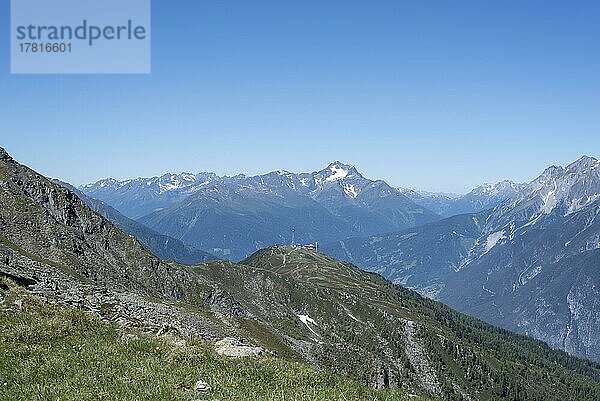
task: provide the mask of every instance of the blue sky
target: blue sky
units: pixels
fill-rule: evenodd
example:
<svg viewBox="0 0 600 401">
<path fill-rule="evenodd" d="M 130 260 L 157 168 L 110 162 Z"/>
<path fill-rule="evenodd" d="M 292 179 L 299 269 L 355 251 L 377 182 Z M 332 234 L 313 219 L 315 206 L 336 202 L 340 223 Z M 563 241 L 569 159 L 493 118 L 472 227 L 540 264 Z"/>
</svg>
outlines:
<svg viewBox="0 0 600 401">
<path fill-rule="evenodd" d="M 154 0 L 152 20 L 152 75 L 9 75 L 8 0 L 0 4 L 0 143 L 17 159 L 47 175 L 79 184 L 110 176 L 120 178 L 155 175 L 169 171 L 213 171 L 220 174 L 261 173 L 273 170 L 314 171 L 337 159 L 354 165 L 369 178 L 382 178 L 394 185 L 431 190 L 463 192 L 482 183 L 506 178 L 528 182 L 550 164 L 566 164 L 584 154 L 600 157 L 600 2 L 594 1 L 485 1 L 222 1 Z"/>
</svg>

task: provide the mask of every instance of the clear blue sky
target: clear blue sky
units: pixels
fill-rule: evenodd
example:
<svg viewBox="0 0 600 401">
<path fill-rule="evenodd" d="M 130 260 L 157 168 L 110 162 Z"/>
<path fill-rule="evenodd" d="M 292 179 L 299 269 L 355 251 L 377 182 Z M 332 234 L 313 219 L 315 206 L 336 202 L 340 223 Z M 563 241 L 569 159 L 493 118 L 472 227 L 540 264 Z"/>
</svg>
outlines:
<svg viewBox="0 0 600 401">
<path fill-rule="evenodd" d="M 338 159 L 355 165 L 369 178 L 382 178 L 394 185 L 425 189 L 462 192 L 483 182 L 509 178 L 519 181 L 530 180 L 550 164 L 565 164 L 585 154 L 600 157 L 600 1 L 263 1 L 153 0 L 152 75 L 9 75 L 8 0 L 0 3 L 0 144 L 16 158 L 45 174 L 78 184 L 110 176 L 120 178 L 155 175 L 169 171 L 213 171 L 220 174 L 261 173 L 281 168 L 293 171 L 312 171 Z"/>
</svg>

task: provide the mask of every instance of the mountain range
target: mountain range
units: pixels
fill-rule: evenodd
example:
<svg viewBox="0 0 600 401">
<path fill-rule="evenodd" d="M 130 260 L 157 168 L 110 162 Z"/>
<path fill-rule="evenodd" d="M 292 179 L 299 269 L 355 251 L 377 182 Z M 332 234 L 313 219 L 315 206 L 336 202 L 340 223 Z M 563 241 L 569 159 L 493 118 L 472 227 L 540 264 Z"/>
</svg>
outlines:
<svg viewBox="0 0 600 401">
<path fill-rule="evenodd" d="M 505 200 L 514 196 L 527 185 L 515 183 L 509 180 L 505 180 L 494 184 L 486 183 L 472 190 L 468 193 L 464 195 L 418 191 L 400 188 L 401 192 L 418 204 L 427 208 L 444 217 L 450 217 L 456 215 L 468 213 L 473 213 L 493 208 Z"/>
<path fill-rule="evenodd" d="M 334 241 L 352 237 L 393 232 L 439 220 L 444 216 L 483 210 L 495 206 L 518 191 L 521 185 L 506 181 L 494 185 L 486 184 L 463 196 L 451 196 L 444 194 L 434 194 L 394 188 L 383 181 L 367 179 L 354 167 L 336 161 L 320 171 L 296 174 L 281 170 L 258 176 L 246 176 L 220 177 L 213 173 L 198 173 L 167 174 L 158 177 L 119 181 L 107 179 L 78 188 L 91 198 L 96 198 L 117 209 L 125 215 L 162 234 L 172 237 L 224 259 L 240 260 L 260 248 L 274 244 L 309 243 Z"/>
<path fill-rule="evenodd" d="M 464 312 L 509 329 L 539 338 L 558 348 L 596 360 L 600 360 L 600 294 L 598 284 L 600 280 L 600 161 L 591 157 L 583 157 L 565 167 L 550 166 L 537 178 L 494 208 L 476 213 L 459 215 L 396 233 L 351 239 L 323 245 L 321 249 L 331 255 L 358 265 L 448 304 Z"/>
<path fill-rule="evenodd" d="M 21 165 L 0 148 L 0 276 L 20 285 L 43 300 L 88 310 L 121 329 L 135 328 L 158 335 L 201 338 L 213 341 L 229 335 L 263 348 L 273 357 L 310 364 L 379 388 L 400 388 L 438 400 L 583 400 L 597 400 L 600 396 L 600 365 L 552 349 L 540 341 L 503 330 L 456 312 L 448 307 L 392 283 L 377 275 L 300 246 L 291 247 L 275 246 L 258 251 L 239 264 L 217 261 L 190 266 L 160 260 L 134 238 L 91 209 L 75 193 Z M 582 205 L 576 214 L 590 206 Z M 29 313 L 26 307 L 17 313 Z"/>
<path fill-rule="evenodd" d="M 337 240 L 353 236 L 395 231 L 441 219 L 438 215 L 412 201 L 398 190 L 380 180 L 371 180 L 364 177 L 352 166 L 334 162 L 321 171 L 297 174 L 284 171 L 278 171 L 258 176 L 220 177 L 212 173 L 168 175 L 147 179 L 143 178 L 119 182 L 109 179 L 80 187 L 81 191 L 114 207 L 124 214 L 163 234 L 168 235 L 222 258 L 239 261 L 259 249 L 273 244 L 308 243 Z"/>
</svg>

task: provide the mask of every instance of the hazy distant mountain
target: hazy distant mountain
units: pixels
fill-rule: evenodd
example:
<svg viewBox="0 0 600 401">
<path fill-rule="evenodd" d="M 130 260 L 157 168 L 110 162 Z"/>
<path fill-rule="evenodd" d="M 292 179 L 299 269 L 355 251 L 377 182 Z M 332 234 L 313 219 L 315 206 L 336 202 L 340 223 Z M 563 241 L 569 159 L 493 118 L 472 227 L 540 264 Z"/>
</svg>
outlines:
<svg viewBox="0 0 600 401">
<path fill-rule="evenodd" d="M 159 177 L 134 179 L 122 181 L 118 181 L 111 178 L 101 180 L 95 183 L 82 186 L 79 189 L 90 197 L 100 200 L 110 205 L 129 218 L 136 219 L 152 212 L 167 207 L 193 193 L 195 190 L 219 178 L 214 173 L 201 173 L 197 174 L 184 173 L 180 174 L 165 174 Z"/>
<path fill-rule="evenodd" d="M 400 189 L 402 193 L 408 197 L 414 202 L 429 209 L 438 214 L 445 217 L 449 217 L 460 214 L 469 213 L 474 213 L 495 207 L 505 200 L 514 196 L 526 186 L 526 184 L 518 184 L 508 180 L 504 180 L 495 184 L 485 184 L 476 188 L 464 195 L 418 191 L 407 189 Z"/>
<path fill-rule="evenodd" d="M 451 193 L 420 191 L 399 187 L 399 191 L 417 204 L 422 206 L 444 217 L 449 217 L 446 212 L 450 206 L 462 196 L 462 195 Z"/>
<path fill-rule="evenodd" d="M 508 180 L 504 180 L 495 184 L 485 184 L 472 190 L 471 192 L 457 199 L 450 206 L 445 213 L 449 216 L 467 213 L 473 213 L 492 208 L 506 200 L 516 195 L 527 186 L 524 184 L 518 184 Z"/>
<path fill-rule="evenodd" d="M 600 337 L 600 164 L 596 158 L 584 157 L 566 167 L 551 167 L 515 195 L 493 209 L 474 214 L 456 216 L 394 234 L 349 240 L 321 246 L 329 254 L 352 262 L 366 269 L 379 272 L 391 279 L 448 303 L 460 310 L 516 331 L 528 333 L 575 354 L 600 360 L 600 343 L 594 340 Z"/>
<path fill-rule="evenodd" d="M 160 234 L 153 230 L 134 220 L 128 218 L 112 207 L 99 200 L 92 198 L 71 185 L 57 180 L 52 181 L 67 188 L 75 193 L 89 207 L 109 220 L 126 233 L 131 234 L 152 252 L 163 260 L 174 260 L 180 263 L 189 264 L 196 264 L 204 261 L 217 259 L 215 256 L 185 244 L 181 241 L 165 235 Z"/>
<path fill-rule="evenodd" d="M 136 215 L 145 211 L 153 211 L 138 220 L 159 232 L 169 235 L 219 256 L 235 260 L 242 259 L 258 249 L 277 243 L 331 241 L 353 236 L 395 231 L 437 220 L 439 216 L 425 208 L 417 205 L 399 191 L 380 180 L 371 180 L 364 177 L 352 166 L 336 162 L 317 172 L 296 174 L 285 171 L 278 171 L 258 176 L 219 177 L 211 173 L 171 175 L 153 178 L 123 181 L 106 180 L 80 187 L 88 195 L 99 198 L 123 212 Z"/>
</svg>

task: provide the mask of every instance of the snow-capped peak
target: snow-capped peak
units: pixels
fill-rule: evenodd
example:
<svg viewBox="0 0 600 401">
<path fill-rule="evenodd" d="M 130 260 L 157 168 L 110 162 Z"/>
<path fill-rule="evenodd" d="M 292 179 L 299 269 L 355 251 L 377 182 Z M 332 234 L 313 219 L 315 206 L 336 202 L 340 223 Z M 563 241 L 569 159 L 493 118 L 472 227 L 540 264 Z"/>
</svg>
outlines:
<svg viewBox="0 0 600 401">
<path fill-rule="evenodd" d="M 494 184 L 490 183 L 486 183 L 472 190 L 468 195 L 473 196 L 483 196 L 493 198 L 501 198 L 506 199 L 514 196 L 520 191 L 524 189 L 528 185 L 517 183 L 509 180 L 505 180 Z"/>
<path fill-rule="evenodd" d="M 326 181 L 334 181 L 345 178 L 348 174 L 348 170 L 341 167 L 334 166 L 330 166 L 329 169 L 330 170 L 332 174 L 328 177 L 327 176 Z"/>
<path fill-rule="evenodd" d="M 353 166 L 342 163 L 338 161 L 336 161 L 326 166 L 328 167 L 317 174 L 321 175 L 325 181 L 331 182 L 336 181 L 347 178 L 351 176 L 357 176 L 361 177 Z"/>
<path fill-rule="evenodd" d="M 99 181 L 98 184 L 101 188 L 111 185 L 118 185 L 119 183 L 118 181 L 112 178 L 110 178 L 108 179 Z"/>
<path fill-rule="evenodd" d="M 161 194 L 166 192 L 181 191 L 191 191 L 219 178 L 213 173 L 199 173 L 197 174 L 186 172 L 179 174 L 167 173 L 160 176 L 146 178 L 142 177 L 120 181 L 111 178 L 98 181 L 94 183 L 84 185 L 80 187 L 83 191 L 93 195 L 95 191 L 107 191 L 105 190 L 116 191 L 125 188 L 142 188 Z"/>
<path fill-rule="evenodd" d="M 106 178 L 108 179 L 104 179 L 100 180 L 95 183 L 86 184 L 81 186 L 80 188 L 88 189 L 89 188 L 102 188 L 100 189 L 108 188 L 117 189 L 124 185 L 124 182 L 121 182 L 113 178 Z"/>
<path fill-rule="evenodd" d="M 183 172 L 185 173 L 177 174 L 167 173 L 162 176 L 157 180 L 150 179 L 146 182 L 148 186 L 152 186 L 155 182 L 158 186 L 160 193 L 181 189 L 189 186 L 193 184 L 197 181 L 198 176 L 194 174 Z"/>
<path fill-rule="evenodd" d="M 557 206 L 562 205 L 566 208 L 565 214 L 573 213 L 590 203 L 600 198 L 600 162 L 595 158 L 587 156 L 583 157 L 565 167 L 561 167 L 553 166 L 545 170 L 543 174 L 531 183 L 530 187 L 531 191 L 542 199 L 542 209 L 545 214 L 551 213 Z"/>
<path fill-rule="evenodd" d="M 195 174 L 187 172 L 185 172 L 180 175 L 182 180 L 190 182 L 196 181 L 197 178 Z"/>
</svg>

